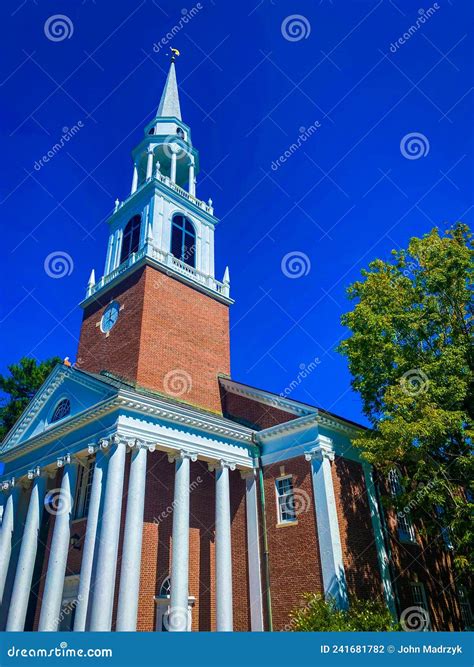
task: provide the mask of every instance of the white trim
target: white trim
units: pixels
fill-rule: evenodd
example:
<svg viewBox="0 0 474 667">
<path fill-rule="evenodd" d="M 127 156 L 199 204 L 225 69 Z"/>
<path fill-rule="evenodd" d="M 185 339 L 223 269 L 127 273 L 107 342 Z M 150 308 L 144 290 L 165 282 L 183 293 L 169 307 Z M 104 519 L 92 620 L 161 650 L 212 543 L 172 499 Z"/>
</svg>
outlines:
<svg viewBox="0 0 474 667">
<path fill-rule="evenodd" d="M 333 482 L 331 464 L 334 459 L 334 451 L 329 442 L 319 444 L 305 455 L 306 460 L 311 462 L 313 491 L 321 566 L 325 596 L 334 600 L 337 607 L 343 609 L 348 607 L 348 596 L 342 549 Z"/>
<path fill-rule="evenodd" d="M 255 471 L 244 475 L 246 483 L 246 514 L 247 536 L 248 577 L 249 581 L 249 600 L 251 627 L 251 631 L 264 631 L 263 614 L 263 603 L 261 577 L 260 544 L 257 487 L 257 483 Z"/>
</svg>

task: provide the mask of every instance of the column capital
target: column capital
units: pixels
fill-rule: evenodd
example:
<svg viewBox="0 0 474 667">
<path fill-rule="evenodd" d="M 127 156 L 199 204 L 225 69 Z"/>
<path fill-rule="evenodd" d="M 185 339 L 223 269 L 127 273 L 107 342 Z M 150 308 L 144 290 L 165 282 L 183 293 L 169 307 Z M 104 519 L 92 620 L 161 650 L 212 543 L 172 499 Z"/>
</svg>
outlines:
<svg viewBox="0 0 474 667">
<path fill-rule="evenodd" d="M 32 469 L 27 472 L 27 476 L 28 480 L 33 480 L 36 478 L 40 477 L 42 473 L 40 466 L 38 466 L 33 469 Z"/>
<path fill-rule="evenodd" d="M 168 456 L 169 463 L 173 463 L 175 460 L 189 458 L 191 462 L 197 461 L 197 453 L 186 450 L 178 450 L 180 451 L 169 453 Z"/>
<path fill-rule="evenodd" d="M 332 441 L 328 439 L 325 443 L 318 439 L 316 446 L 310 450 L 305 452 L 304 456 L 306 461 L 311 461 L 314 459 L 322 461 L 324 459 L 328 459 L 329 461 L 333 461 L 335 457 L 334 447 Z"/>
<path fill-rule="evenodd" d="M 253 468 L 251 469 L 241 469 L 239 470 L 241 478 L 244 480 L 253 479 L 257 478 L 255 474 L 257 469 Z"/>
<path fill-rule="evenodd" d="M 154 153 L 154 147 L 150 145 L 149 145 L 146 152 L 148 156 L 149 155 Z"/>
<path fill-rule="evenodd" d="M 14 487 L 17 482 L 14 476 L 12 478 L 5 480 L 4 479 L 1 483 L 1 490 L 5 492 L 9 491 Z"/>
<path fill-rule="evenodd" d="M 219 460 L 214 462 L 209 463 L 208 466 L 210 471 L 212 471 L 220 469 L 227 468 L 233 472 L 236 468 L 236 464 L 233 462 L 222 459 Z"/>
</svg>

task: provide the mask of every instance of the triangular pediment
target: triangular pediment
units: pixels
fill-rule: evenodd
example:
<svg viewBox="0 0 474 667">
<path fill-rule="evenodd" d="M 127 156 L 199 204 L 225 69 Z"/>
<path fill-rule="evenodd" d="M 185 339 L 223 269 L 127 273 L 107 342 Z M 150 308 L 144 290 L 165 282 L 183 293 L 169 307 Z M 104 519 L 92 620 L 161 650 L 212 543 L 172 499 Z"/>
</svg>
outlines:
<svg viewBox="0 0 474 667">
<path fill-rule="evenodd" d="M 0 455 L 13 449 L 20 449 L 25 442 L 48 431 L 64 425 L 69 420 L 117 394 L 118 389 L 106 381 L 85 372 L 62 365 L 57 365 L 36 394 L 6 438 L 1 445 Z M 67 399 L 70 407 L 68 414 L 53 422 L 53 416 L 59 404 Z"/>
</svg>

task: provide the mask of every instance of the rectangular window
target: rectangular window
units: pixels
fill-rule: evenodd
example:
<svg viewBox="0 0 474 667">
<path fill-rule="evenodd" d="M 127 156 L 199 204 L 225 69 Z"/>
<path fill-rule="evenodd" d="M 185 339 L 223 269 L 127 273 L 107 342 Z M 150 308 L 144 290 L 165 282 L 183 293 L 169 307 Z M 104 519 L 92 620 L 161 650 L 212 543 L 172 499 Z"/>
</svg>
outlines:
<svg viewBox="0 0 474 667">
<path fill-rule="evenodd" d="M 79 468 L 76 494 L 74 516 L 75 519 L 80 519 L 86 517 L 88 513 L 94 468 L 95 464 L 94 460 L 88 459 L 86 464 Z"/>
<path fill-rule="evenodd" d="M 284 476 L 286 477 L 279 478 L 275 480 L 277 501 L 278 517 L 278 523 L 282 524 L 296 521 L 296 517 L 294 497 L 293 485 L 291 476 Z"/>
<path fill-rule="evenodd" d="M 402 510 L 397 513 L 398 534 L 400 541 L 416 543 L 416 537 L 414 527 L 408 512 Z M 401 484 L 400 475 L 396 469 L 392 469 L 388 475 L 388 484 L 391 495 L 395 498 L 399 496 L 404 492 Z"/>
<path fill-rule="evenodd" d="M 426 615 L 426 623 L 422 624 L 426 627 L 420 628 L 424 631 L 429 631 L 431 628 L 431 626 L 428 603 L 424 585 L 419 582 L 413 582 L 409 585 L 411 585 L 412 594 L 412 598 L 414 605 L 421 608 L 425 611 Z"/>
<path fill-rule="evenodd" d="M 467 590 L 464 586 L 461 586 L 458 592 L 459 596 L 460 608 L 463 624 L 465 630 L 472 630 L 474 622 L 472 611 Z"/>
</svg>

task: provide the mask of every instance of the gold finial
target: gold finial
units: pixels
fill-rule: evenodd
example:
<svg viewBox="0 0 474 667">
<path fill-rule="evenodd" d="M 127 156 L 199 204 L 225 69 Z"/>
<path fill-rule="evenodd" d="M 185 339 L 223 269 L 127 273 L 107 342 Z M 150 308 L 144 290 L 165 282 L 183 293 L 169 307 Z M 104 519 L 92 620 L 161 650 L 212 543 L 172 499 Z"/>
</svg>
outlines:
<svg viewBox="0 0 474 667">
<path fill-rule="evenodd" d="M 180 52 L 178 49 L 171 47 L 170 46 L 170 50 L 172 54 L 171 61 L 173 62 L 175 61 L 176 57 L 180 56 Z"/>
</svg>

